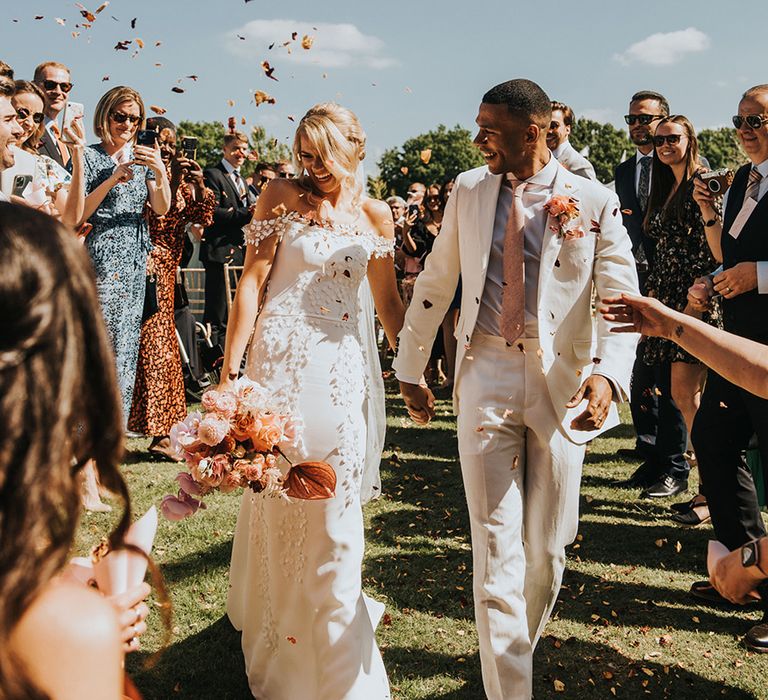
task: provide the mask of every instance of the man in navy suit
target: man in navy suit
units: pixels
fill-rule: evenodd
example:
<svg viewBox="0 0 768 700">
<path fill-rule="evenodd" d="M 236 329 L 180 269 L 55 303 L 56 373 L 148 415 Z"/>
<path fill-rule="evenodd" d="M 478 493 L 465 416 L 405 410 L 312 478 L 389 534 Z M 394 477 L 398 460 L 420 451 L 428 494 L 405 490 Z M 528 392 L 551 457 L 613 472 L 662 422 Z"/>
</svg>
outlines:
<svg viewBox="0 0 768 700">
<path fill-rule="evenodd" d="M 644 460 L 630 478 L 617 484 L 631 488 L 641 488 L 643 497 L 660 497 L 673 495 L 687 486 L 689 467 L 684 455 L 687 445 L 687 431 L 683 416 L 671 398 L 670 383 L 670 366 L 651 367 L 642 362 L 643 342 L 638 345 L 637 357 L 633 370 L 630 403 L 633 421 L 637 435 L 634 455 Z M 655 244 L 643 231 L 643 220 L 650 190 L 653 148 L 652 138 L 659 120 L 669 114 L 669 104 L 662 94 L 650 91 L 641 91 L 632 96 L 625 120 L 628 125 L 630 139 L 637 147 L 637 152 L 616 167 L 615 174 L 615 188 L 622 208 L 623 222 L 630 238 L 637 268 L 641 291 L 645 294 L 645 283 L 654 260 Z"/>
<path fill-rule="evenodd" d="M 228 312 L 224 272 L 224 264 L 242 265 L 244 260 L 244 243 L 242 227 L 250 221 L 256 198 L 239 171 L 248 156 L 249 148 L 247 136 L 240 131 L 225 135 L 223 145 L 223 157 L 220 163 L 204 172 L 205 185 L 216 194 L 218 203 L 213 216 L 213 223 L 205 232 L 200 251 L 200 259 L 206 271 L 204 322 L 210 323 L 213 343 L 224 341 Z"/>
</svg>

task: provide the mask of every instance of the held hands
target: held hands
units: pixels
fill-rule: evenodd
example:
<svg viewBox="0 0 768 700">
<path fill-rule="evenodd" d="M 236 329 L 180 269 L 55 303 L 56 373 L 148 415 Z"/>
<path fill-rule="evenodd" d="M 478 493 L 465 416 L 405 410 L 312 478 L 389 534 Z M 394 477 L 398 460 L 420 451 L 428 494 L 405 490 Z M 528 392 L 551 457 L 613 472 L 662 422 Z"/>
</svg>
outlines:
<svg viewBox="0 0 768 700">
<path fill-rule="evenodd" d="M 407 383 L 400 381 L 400 392 L 411 419 L 418 424 L 425 425 L 435 416 L 434 407 L 435 400 L 432 393 L 428 387 L 416 384 Z"/>
<path fill-rule="evenodd" d="M 730 299 L 739 295 L 757 288 L 757 263 L 753 262 L 741 262 L 715 276 L 713 281 L 714 285 L 714 292 L 720 294 L 726 299 Z"/>
<path fill-rule="evenodd" d="M 711 275 L 694 279 L 694 284 L 689 288 L 687 297 L 689 306 L 696 312 L 703 313 L 709 310 L 710 306 L 710 300 L 715 294 L 713 281 Z"/>
<path fill-rule="evenodd" d="M 593 375 L 586 379 L 578 391 L 565 406 L 569 408 L 575 408 L 583 399 L 588 401 L 586 409 L 571 421 L 571 429 L 589 431 L 600 429 L 603 425 L 608 414 L 613 397 L 613 391 L 610 383 L 605 377 L 598 375 Z"/>
</svg>

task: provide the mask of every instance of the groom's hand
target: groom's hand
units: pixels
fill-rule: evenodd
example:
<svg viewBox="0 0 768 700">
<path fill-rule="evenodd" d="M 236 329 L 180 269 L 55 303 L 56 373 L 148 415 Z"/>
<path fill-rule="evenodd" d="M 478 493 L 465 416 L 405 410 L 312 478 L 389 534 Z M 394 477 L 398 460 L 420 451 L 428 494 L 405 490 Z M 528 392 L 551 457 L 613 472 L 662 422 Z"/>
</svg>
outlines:
<svg viewBox="0 0 768 700">
<path fill-rule="evenodd" d="M 412 420 L 419 424 L 427 424 L 435 416 L 434 407 L 435 399 L 428 387 L 404 382 L 400 381 L 400 392 L 403 398 L 405 405 Z"/>
<path fill-rule="evenodd" d="M 606 420 L 613 397 L 613 390 L 610 383 L 605 377 L 598 375 L 593 375 L 586 379 L 578 391 L 565 406 L 569 408 L 575 408 L 583 399 L 588 401 L 586 409 L 572 420 L 571 429 L 589 431 L 600 429 Z"/>
</svg>

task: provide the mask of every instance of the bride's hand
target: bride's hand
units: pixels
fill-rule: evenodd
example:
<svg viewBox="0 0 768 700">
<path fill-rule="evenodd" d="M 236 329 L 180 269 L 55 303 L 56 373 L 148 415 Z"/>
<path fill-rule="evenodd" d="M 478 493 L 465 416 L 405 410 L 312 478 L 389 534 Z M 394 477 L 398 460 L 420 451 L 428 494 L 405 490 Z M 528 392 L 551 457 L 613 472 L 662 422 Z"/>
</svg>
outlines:
<svg viewBox="0 0 768 700">
<path fill-rule="evenodd" d="M 235 379 L 231 378 L 231 375 L 222 374 L 219 382 L 215 390 L 219 392 L 232 391 L 234 388 L 234 383 Z"/>
</svg>

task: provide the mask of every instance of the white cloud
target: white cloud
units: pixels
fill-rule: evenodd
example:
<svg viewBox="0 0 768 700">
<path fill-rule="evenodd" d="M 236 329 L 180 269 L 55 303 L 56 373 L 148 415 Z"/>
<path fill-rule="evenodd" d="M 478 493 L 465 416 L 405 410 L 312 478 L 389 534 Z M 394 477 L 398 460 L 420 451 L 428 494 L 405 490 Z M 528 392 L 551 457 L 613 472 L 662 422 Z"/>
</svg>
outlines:
<svg viewBox="0 0 768 700">
<path fill-rule="evenodd" d="M 704 51 L 710 47 L 710 39 L 706 34 L 695 28 L 691 27 L 686 29 L 667 33 L 659 33 L 653 34 L 640 41 L 633 44 L 620 54 L 615 54 L 614 58 L 625 65 L 636 62 L 659 66 L 671 65 L 682 59 L 686 54 Z"/>
<path fill-rule="evenodd" d="M 581 118 L 590 119 L 598 122 L 605 123 L 612 122 L 615 115 L 615 110 L 610 108 L 587 108 L 576 113 L 577 118 Z"/>
<path fill-rule="evenodd" d="M 352 23 L 315 23 L 285 19 L 270 20 L 253 20 L 225 35 L 226 48 L 232 53 L 249 59 L 268 60 L 273 66 L 285 61 L 334 68 L 348 67 L 353 65 L 381 69 L 396 65 L 397 61 L 384 54 L 385 43 L 377 37 L 364 34 Z M 309 50 L 302 49 L 301 38 L 306 35 L 313 37 L 313 44 Z M 293 33 L 297 33 L 297 39 L 284 48 L 283 43 L 290 40 Z M 273 43 L 274 47 L 270 52 L 267 47 Z M 236 35 L 243 36 L 244 40 L 238 39 Z"/>
</svg>

